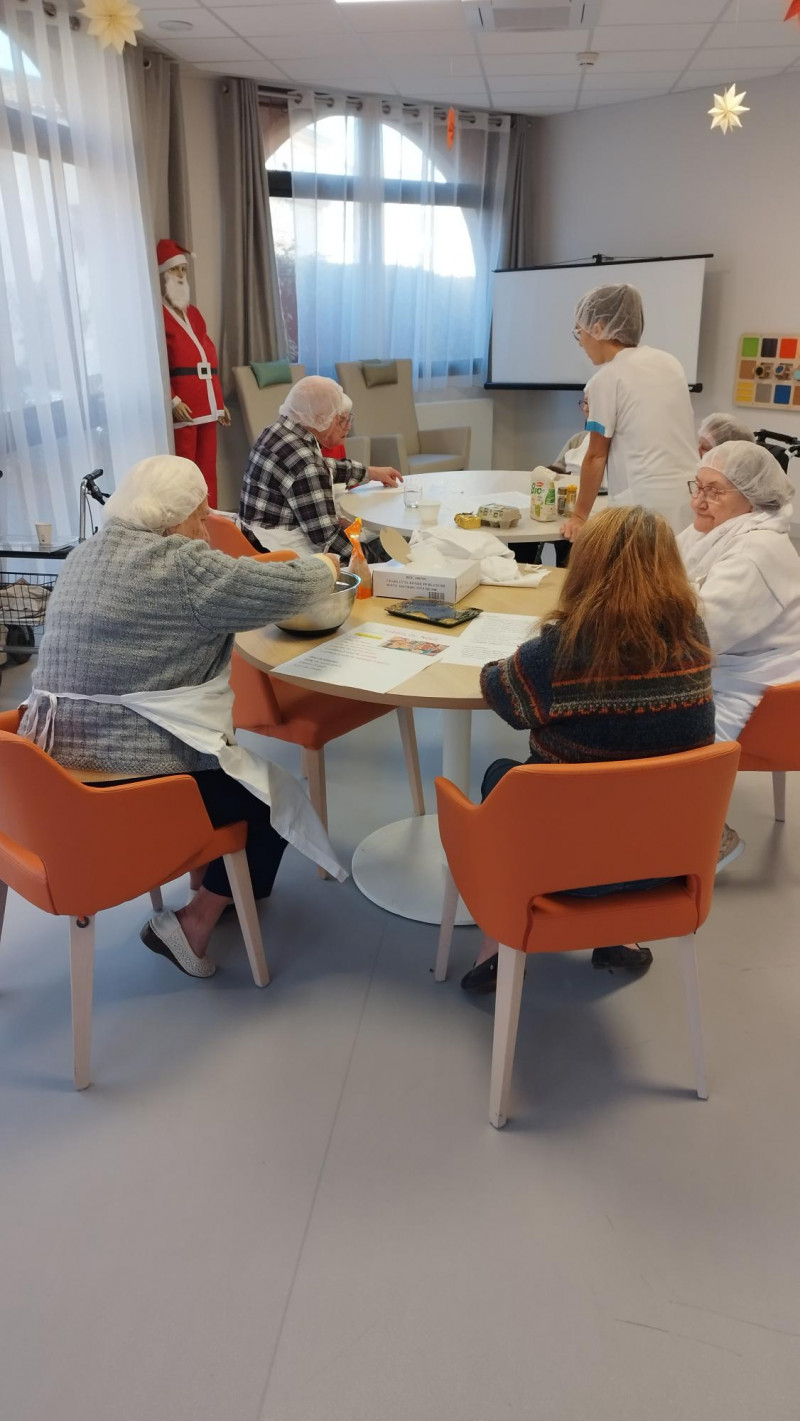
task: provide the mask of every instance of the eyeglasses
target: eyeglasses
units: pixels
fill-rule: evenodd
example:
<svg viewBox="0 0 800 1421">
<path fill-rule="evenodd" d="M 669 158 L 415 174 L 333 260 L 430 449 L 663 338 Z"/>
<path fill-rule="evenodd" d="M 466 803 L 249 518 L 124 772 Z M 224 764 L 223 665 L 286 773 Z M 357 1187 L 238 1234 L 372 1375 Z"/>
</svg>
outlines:
<svg viewBox="0 0 800 1421">
<path fill-rule="evenodd" d="M 580 344 L 581 337 L 584 333 L 582 329 L 576 326 L 572 331 L 573 338 Z"/>
<path fill-rule="evenodd" d="M 708 502 L 715 503 L 724 497 L 730 491 L 715 485 L 701 485 L 697 479 L 687 480 L 688 487 L 692 498 L 701 498 Z"/>
<path fill-rule="evenodd" d="M 584 397 L 580 397 L 577 402 L 579 408 L 583 413 L 588 414 L 589 407 L 588 400 Z"/>
</svg>

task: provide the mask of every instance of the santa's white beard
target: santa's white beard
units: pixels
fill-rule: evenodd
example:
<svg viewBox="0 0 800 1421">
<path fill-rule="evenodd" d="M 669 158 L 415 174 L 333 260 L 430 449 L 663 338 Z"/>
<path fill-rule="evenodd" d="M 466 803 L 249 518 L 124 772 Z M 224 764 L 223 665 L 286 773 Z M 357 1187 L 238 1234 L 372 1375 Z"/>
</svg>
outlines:
<svg viewBox="0 0 800 1421">
<path fill-rule="evenodd" d="M 170 304 L 180 310 L 185 310 L 190 303 L 190 290 L 188 280 L 178 278 L 168 273 L 165 277 L 165 295 Z"/>
</svg>

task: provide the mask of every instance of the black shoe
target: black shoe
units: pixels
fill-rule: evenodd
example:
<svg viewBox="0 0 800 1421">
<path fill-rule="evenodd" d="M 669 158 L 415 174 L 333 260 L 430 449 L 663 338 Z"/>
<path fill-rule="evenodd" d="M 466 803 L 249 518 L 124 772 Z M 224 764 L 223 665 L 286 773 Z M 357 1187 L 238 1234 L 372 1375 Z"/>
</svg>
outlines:
<svg viewBox="0 0 800 1421">
<path fill-rule="evenodd" d="M 595 949 L 592 953 L 592 966 L 597 969 L 606 970 L 622 969 L 631 973 L 642 973 L 647 970 L 652 963 L 653 957 L 651 950 L 646 947 L 618 945 L 609 947 Z"/>
<path fill-rule="evenodd" d="M 496 992 L 498 961 L 498 954 L 494 954 L 483 962 L 475 966 L 467 972 L 461 980 L 461 989 L 474 994 L 488 994 Z"/>
</svg>

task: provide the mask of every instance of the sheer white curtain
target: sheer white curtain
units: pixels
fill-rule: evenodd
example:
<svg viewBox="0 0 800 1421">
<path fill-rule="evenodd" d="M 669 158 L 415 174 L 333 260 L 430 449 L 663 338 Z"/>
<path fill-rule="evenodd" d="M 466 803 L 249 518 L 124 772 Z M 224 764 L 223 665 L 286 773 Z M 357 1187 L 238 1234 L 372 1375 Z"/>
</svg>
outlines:
<svg viewBox="0 0 800 1421">
<path fill-rule="evenodd" d="M 485 380 L 490 318 L 491 273 L 499 258 L 510 120 L 481 113 L 459 113 L 453 148 L 448 150 L 446 114 L 430 105 L 366 98 L 358 101 L 305 93 L 289 95 L 289 136 L 266 160 L 271 173 L 292 173 L 292 196 L 279 196 L 280 179 L 271 180 L 273 227 L 285 307 L 288 269 L 293 266 L 296 309 L 284 309 L 288 332 L 308 369 L 331 374 L 336 360 L 412 357 L 417 386 L 425 388 L 450 383 L 477 384 Z"/>
<path fill-rule="evenodd" d="M 81 29 L 72 29 L 66 2 L 60 0 L 55 16 L 45 15 L 41 0 L 2 0 L 0 15 L 0 385 L 0 535 L 32 538 L 34 522 L 52 522 L 54 537 L 63 541 L 77 532 L 79 481 L 94 466 L 103 466 L 109 490 L 135 460 L 170 448 L 152 277 L 140 202 L 123 60 Z"/>
</svg>

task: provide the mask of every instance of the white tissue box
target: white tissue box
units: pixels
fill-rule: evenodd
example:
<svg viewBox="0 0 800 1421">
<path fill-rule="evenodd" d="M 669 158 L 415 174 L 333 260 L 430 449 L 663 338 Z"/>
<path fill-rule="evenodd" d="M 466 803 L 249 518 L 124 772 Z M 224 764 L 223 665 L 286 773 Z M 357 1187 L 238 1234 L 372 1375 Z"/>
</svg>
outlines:
<svg viewBox="0 0 800 1421">
<path fill-rule="evenodd" d="M 429 568 L 416 569 L 411 565 L 392 561 L 385 563 L 372 565 L 373 592 L 375 596 L 403 599 L 422 598 L 441 603 L 457 603 L 480 584 L 481 576 L 480 564 L 476 561 L 465 561 L 454 568 L 439 570 Z"/>
</svg>

